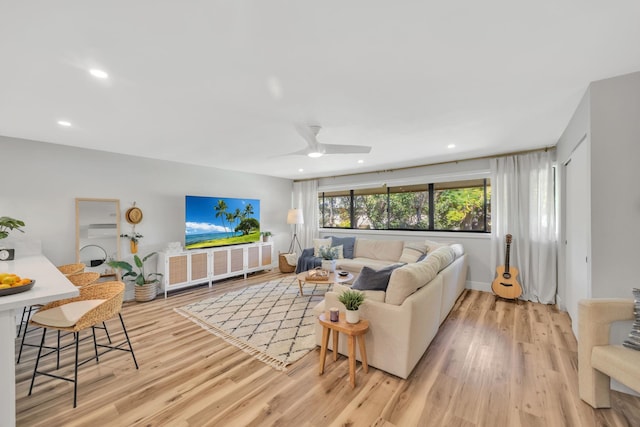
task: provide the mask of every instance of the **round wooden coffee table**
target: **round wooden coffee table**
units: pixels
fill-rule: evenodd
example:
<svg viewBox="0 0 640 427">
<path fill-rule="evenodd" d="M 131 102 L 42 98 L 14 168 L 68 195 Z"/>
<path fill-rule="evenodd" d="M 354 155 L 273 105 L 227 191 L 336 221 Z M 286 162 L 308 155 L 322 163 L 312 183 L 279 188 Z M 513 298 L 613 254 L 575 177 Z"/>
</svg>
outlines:
<svg viewBox="0 0 640 427">
<path fill-rule="evenodd" d="M 298 282 L 301 296 L 304 296 L 303 291 L 303 286 L 305 283 L 324 284 L 340 283 L 347 282 L 353 279 L 354 276 L 350 273 L 345 276 L 341 276 L 335 272 L 331 272 L 326 280 L 318 280 L 308 277 L 311 270 L 300 273 L 296 275 Z"/>
</svg>

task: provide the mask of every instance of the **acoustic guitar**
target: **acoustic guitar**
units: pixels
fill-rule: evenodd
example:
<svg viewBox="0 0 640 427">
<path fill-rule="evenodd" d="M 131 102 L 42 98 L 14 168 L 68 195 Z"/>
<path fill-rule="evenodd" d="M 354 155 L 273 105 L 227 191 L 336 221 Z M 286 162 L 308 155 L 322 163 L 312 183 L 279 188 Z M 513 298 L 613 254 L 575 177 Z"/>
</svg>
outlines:
<svg viewBox="0 0 640 427">
<path fill-rule="evenodd" d="M 506 234 L 506 242 L 505 265 L 497 267 L 496 271 L 497 275 L 496 279 L 492 283 L 492 291 L 499 297 L 507 299 L 517 299 L 522 293 L 522 289 L 516 278 L 517 278 L 519 272 L 517 268 L 510 266 L 509 258 L 510 256 L 510 247 L 512 240 L 512 234 Z"/>
</svg>

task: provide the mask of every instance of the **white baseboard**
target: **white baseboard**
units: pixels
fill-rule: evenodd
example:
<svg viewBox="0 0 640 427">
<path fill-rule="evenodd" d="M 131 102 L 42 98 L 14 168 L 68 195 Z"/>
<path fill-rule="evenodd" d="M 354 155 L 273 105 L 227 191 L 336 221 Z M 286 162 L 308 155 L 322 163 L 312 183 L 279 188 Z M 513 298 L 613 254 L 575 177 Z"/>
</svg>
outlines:
<svg viewBox="0 0 640 427">
<path fill-rule="evenodd" d="M 486 292 L 492 292 L 491 285 L 491 283 L 484 282 L 470 281 L 466 281 L 465 288 L 468 289 L 476 290 Z"/>
</svg>

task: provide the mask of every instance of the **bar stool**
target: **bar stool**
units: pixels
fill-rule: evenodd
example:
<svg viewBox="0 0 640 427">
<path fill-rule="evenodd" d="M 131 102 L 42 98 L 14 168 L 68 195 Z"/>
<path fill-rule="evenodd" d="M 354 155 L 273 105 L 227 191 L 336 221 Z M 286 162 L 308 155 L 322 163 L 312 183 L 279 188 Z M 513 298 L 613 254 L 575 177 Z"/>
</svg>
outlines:
<svg viewBox="0 0 640 427">
<path fill-rule="evenodd" d="M 80 288 L 80 296 L 64 300 L 56 301 L 45 305 L 32 317 L 30 324 L 44 329 L 30 386 L 28 395 L 32 394 L 36 375 L 44 375 L 74 383 L 74 399 L 73 408 L 77 406 L 78 367 L 94 359 L 98 364 L 100 356 L 113 350 L 127 351 L 131 353 L 136 369 L 139 369 L 123 319 L 121 311 L 125 286 L 123 282 L 115 281 L 98 283 Z M 48 372 L 38 371 L 40 359 L 50 353 L 42 355 L 47 329 L 72 332 L 75 334 L 75 365 L 73 378 L 64 377 Z M 102 345 L 97 343 L 95 332 L 95 326 L 118 315 L 126 340 L 116 345 Z M 83 361 L 78 360 L 80 338 L 80 333 L 91 328 L 93 337 L 95 355 Z M 99 354 L 97 348 L 107 348 L 107 350 Z M 128 348 L 120 348 L 126 344 Z"/>
</svg>

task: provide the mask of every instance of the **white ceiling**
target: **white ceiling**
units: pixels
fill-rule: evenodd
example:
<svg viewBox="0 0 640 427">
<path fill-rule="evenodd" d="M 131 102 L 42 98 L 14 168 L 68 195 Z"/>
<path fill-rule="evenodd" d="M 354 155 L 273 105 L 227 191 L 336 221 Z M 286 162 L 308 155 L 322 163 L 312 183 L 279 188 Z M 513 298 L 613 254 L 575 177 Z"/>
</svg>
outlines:
<svg viewBox="0 0 640 427">
<path fill-rule="evenodd" d="M 0 6 L 0 135 L 296 179 L 419 165 L 555 145 L 590 81 L 640 70 L 640 2 L 633 0 L 604 1 L 578 0 L 527 2 L 509 0 L 461 1 L 245 1 L 239 0 L 163 1 L 153 0 L 65 1 L 1 1 Z M 373 146 L 371 154 L 327 155 L 318 159 L 286 154 L 305 148 L 305 142 L 293 127 L 297 123 L 321 124 L 319 142 Z M 98 80 L 87 73 L 93 66 L 109 72 L 109 80 Z M 72 122 L 68 129 L 56 124 L 62 119 Z"/>
</svg>

